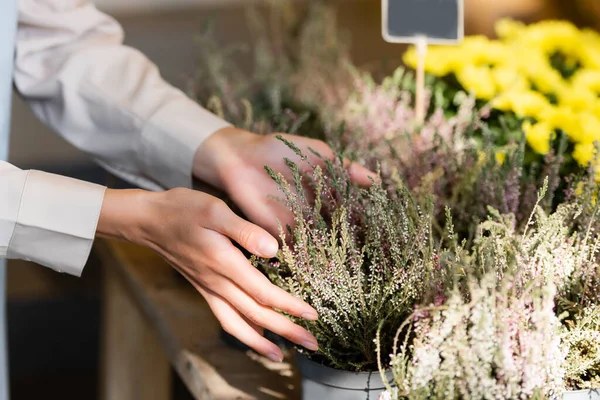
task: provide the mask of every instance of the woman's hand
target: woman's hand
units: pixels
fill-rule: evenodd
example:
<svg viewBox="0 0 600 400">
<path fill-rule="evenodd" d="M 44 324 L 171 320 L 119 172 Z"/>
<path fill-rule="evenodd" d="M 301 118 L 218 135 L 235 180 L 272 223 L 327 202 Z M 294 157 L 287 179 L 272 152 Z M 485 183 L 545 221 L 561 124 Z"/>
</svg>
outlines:
<svg viewBox="0 0 600 400">
<path fill-rule="evenodd" d="M 203 193 L 186 189 L 177 189 L 156 193 L 139 190 L 109 190 L 106 193 L 98 225 L 99 236 L 129 241 L 153 249 L 184 276 L 204 297 L 225 330 L 258 352 L 275 361 L 281 361 L 283 357 L 282 350 L 262 336 L 262 328 L 266 328 L 310 350 L 317 350 L 317 342 L 311 334 L 276 311 L 280 310 L 292 315 L 310 320 L 316 320 L 318 316 L 315 310 L 307 304 L 273 285 L 260 273 L 232 243 L 234 241 L 253 254 L 263 257 L 274 257 L 278 249 L 278 242 L 268 232 L 235 215 L 223 201 Z"/>
<path fill-rule="evenodd" d="M 264 166 L 268 165 L 291 181 L 291 172 L 284 162 L 284 157 L 298 163 L 301 168 L 307 169 L 308 165 L 300 160 L 296 153 L 274 135 L 258 135 L 235 128 L 225 128 L 208 137 L 196 153 L 193 168 L 194 175 L 199 179 L 224 191 L 250 220 L 264 228 L 274 235 L 278 235 L 278 220 L 282 226 L 292 225 L 293 218 L 287 207 L 276 199 L 281 196 L 276 183 L 264 171 Z M 294 143 L 315 165 L 323 162 L 308 149 L 314 150 L 326 158 L 333 158 L 333 153 L 329 146 L 318 140 L 293 135 L 281 134 L 284 138 Z M 360 186 L 367 187 L 371 185 L 372 180 L 378 180 L 377 175 L 356 163 L 347 162 L 347 166 L 351 179 Z"/>
</svg>

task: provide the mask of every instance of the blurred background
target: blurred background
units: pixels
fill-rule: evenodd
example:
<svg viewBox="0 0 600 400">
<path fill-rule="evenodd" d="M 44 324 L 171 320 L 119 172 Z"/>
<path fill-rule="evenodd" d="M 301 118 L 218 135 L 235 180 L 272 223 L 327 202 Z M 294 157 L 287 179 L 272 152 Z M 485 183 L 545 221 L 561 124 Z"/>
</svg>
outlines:
<svg viewBox="0 0 600 400">
<path fill-rule="evenodd" d="M 8 318 L 13 400 L 29 399 L 42 395 L 46 399 L 96 399 L 99 342 L 100 286 L 101 272 L 93 257 L 80 280 L 62 275 L 26 262 L 10 262 L 8 274 Z M 97 7 L 117 18 L 125 28 L 127 44 L 139 49 L 158 65 L 165 79 L 179 87 L 184 87 L 187 78 L 193 74 L 197 52 L 194 35 L 208 18 L 215 18 L 219 41 L 247 41 L 244 7 L 259 0 L 95 0 Z M 22 168 L 34 168 L 101 183 L 107 183 L 107 175 L 85 156 L 40 124 L 15 94 L 12 123 L 11 162 Z M 599 27 L 600 19 L 600 0 L 465 0 L 466 33 L 493 35 L 493 22 L 499 18 L 510 17 L 528 22 L 551 18 L 569 19 L 580 25 Z M 366 65 L 382 59 L 400 59 L 403 47 L 384 43 L 380 34 L 380 0 L 340 0 L 331 2 L 338 6 L 341 26 L 352 34 L 354 59 L 357 63 Z M 181 384 L 176 383 L 174 399 L 187 399 L 188 395 Z"/>
</svg>

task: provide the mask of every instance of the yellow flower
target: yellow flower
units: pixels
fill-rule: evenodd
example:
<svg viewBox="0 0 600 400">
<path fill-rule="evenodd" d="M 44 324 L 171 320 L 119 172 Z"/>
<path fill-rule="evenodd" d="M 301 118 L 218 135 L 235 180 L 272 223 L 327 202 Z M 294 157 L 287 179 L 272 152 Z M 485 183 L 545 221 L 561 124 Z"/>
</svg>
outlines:
<svg viewBox="0 0 600 400">
<path fill-rule="evenodd" d="M 593 30 L 589 29 L 585 29 L 581 32 L 579 40 L 581 47 L 580 53 L 579 57 L 582 64 L 585 68 L 596 69 L 600 69 L 600 34 Z"/>
<path fill-rule="evenodd" d="M 465 38 L 459 47 L 462 58 L 462 63 L 468 63 L 479 66 L 487 66 L 505 62 L 510 55 L 509 50 L 505 44 L 496 40 L 491 40 L 484 36 L 480 35 L 473 35 Z"/>
<path fill-rule="evenodd" d="M 456 67 L 456 59 L 459 59 L 456 49 L 452 48 L 433 47 L 428 50 L 425 60 L 425 71 L 433 75 L 442 77 L 448 75 L 453 72 Z M 418 59 L 415 47 L 410 47 L 405 53 L 403 57 L 404 64 L 416 70 Z M 452 49 L 453 51 L 448 51 Z"/>
<path fill-rule="evenodd" d="M 504 163 L 506 159 L 506 152 L 502 151 L 497 151 L 495 154 L 495 156 L 496 162 L 500 165 L 504 164 Z"/>
<path fill-rule="evenodd" d="M 576 161 L 583 167 L 593 166 L 595 173 L 595 180 L 598 184 L 600 181 L 600 163 L 597 157 L 597 148 L 595 143 L 587 143 L 583 144 L 579 143 L 581 144 L 576 144 L 573 152 L 573 156 Z"/>
<path fill-rule="evenodd" d="M 516 69 L 530 82 L 540 91 L 544 93 L 554 93 L 568 85 L 559 72 L 554 69 L 550 63 L 549 58 L 538 49 L 532 48 L 520 44 L 513 47 L 511 57 L 510 55 L 505 63 Z"/>
<path fill-rule="evenodd" d="M 499 110 L 508 111 L 513 111 L 518 117 L 531 117 L 538 118 L 546 113 L 551 106 L 548 100 L 540 93 L 529 90 L 525 91 L 511 91 L 503 93 L 492 101 L 492 105 Z"/>
<path fill-rule="evenodd" d="M 576 26 L 570 22 L 566 21 L 546 20 L 528 26 L 518 40 L 530 48 L 539 50 L 549 56 L 559 50 L 564 54 L 569 55 L 574 55 L 574 50 L 577 46 L 580 32 Z"/>
<path fill-rule="evenodd" d="M 550 106 L 541 113 L 539 114 L 538 119 L 548 123 L 555 129 L 563 130 L 569 137 L 573 141 L 577 142 L 581 141 L 581 125 L 577 114 L 567 107 L 558 107 Z"/>
<path fill-rule="evenodd" d="M 495 31 L 498 37 L 503 40 L 512 40 L 517 38 L 522 35 L 526 27 L 523 23 L 513 20 L 506 18 L 497 21 L 495 25 Z"/>
<path fill-rule="evenodd" d="M 477 166 L 480 167 L 484 165 L 486 163 L 487 159 L 487 155 L 485 151 L 481 150 L 477 150 Z"/>
<path fill-rule="evenodd" d="M 584 194 L 585 182 L 579 182 L 575 188 L 574 192 L 576 196 L 581 196 Z M 597 200 L 597 194 L 593 193 L 591 197 L 591 205 L 595 207 Z M 598 173 L 596 177 L 596 182 L 598 182 Z"/>
<path fill-rule="evenodd" d="M 570 86 L 561 90 L 557 93 L 560 106 L 567 106 L 576 111 L 586 111 L 592 105 L 596 103 L 597 99 L 597 95 L 591 90 L 581 86 Z"/>
<path fill-rule="evenodd" d="M 572 77 L 571 81 L 573 86 L 577 88 L 581 88 L 582 90 L 587 89 L 591 91 L 596 93 L 600 93 L 600 70 L 585 69 L 581 69 Z"/>
<path fill-rule="evenodd" d="M 493 79 L 499 93 L 511 91 L 524 91 L 529 89 L 529 84 L 523 74 L 519 73 L 518 69 L 506 66 L 499 66 L 491 70 Z"/>
<path fill-rule="evenodd" d="M 567 87 L 567 84 L 558 71 L 553 69 L 548 60 L 533 58 L 530 60 L 524 59 L 522 60 L 521 67 L 524 72 L 539 91 L 549 94 L 553 94 L 563 90 Z"/>
<path fill-rule="evenodd" d="M 531 91 L 521 93 L 517 94 L 513 97 L 512 102 L 514 112 L 519 116 L 524 117 L 537 117 L 550 107 L 550 103 L 544 96 L 537 92 Z"/>
<path fill-rule="evenodd" d="M 600 118 L 600 100 L 597 100 L 590 108 L 591 113 L 597 117 L 598 118 Z"/>
<path fill-rule="evenodd" d="M 550 143 L 553 138 L 554 132 L 551 126 L 544 122 L 539 122 L 535 124 L 531 124 L 528 120 L 523 125 L 523 130 L 525 133 L 526 138 L 529 145 L 536 153 L 544 155 L 548 153 L 550 149 Z"/>
<path fill-rule="evenodd" d="M 581 127 L 581 138 L 577 141 L 580 143 L 592 143 L 600 140 L 600 119 L 591 113 L 587 112 L 583 112 L 579 114 L 580 125 Z"/>
<path fill-rule="evenodd" d="M 463 68 L 455 72 L 456 77 L 459 82 L 466 91 L 471 92 L 479 99 L 488 100 L 492 99 L 496 93 L 496 89 L 491 72 L 489 67 L 478 67 L 471 65 L 465 65 Z"/>
<path fill-rule="evenodd" d="M 575 145 L 574 149 L 573 154 L 574 159 L 583 167 L 587 167 L 592 160 L 595 159 L 596 149 L 595 145 L 592 143 L 586 143 L 584 144 L 580 143 Z"/>
</svg>

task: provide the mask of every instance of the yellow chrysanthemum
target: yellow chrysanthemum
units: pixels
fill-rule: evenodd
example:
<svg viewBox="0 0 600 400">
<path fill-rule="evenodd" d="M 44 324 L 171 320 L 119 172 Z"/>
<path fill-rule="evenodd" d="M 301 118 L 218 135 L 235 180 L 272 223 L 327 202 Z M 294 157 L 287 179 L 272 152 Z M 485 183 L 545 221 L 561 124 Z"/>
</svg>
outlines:
<svg viewBox="0 0 600 400">
<path fill-rule="evenodd" d="M 563 78 L 559 72 L 554 69 L 550 63 L 548 58 L 541 52 L 519 44 L 512 47 L 512 56 L 505 61 L 511 68 L 515 68 L 523 77 L 540 91 L 544 93 L 554 93 L 567 86 L 567 82 Z"/>
<path fill-rule="evenodd" d="M 456 62 L 457 56 L 456 52 L 451 52 L 449 48 L 433 47 L 428 50 L 425 59 L 425 71 L 430 74 L 441 77 L 448 75 L 453 72 L 456 66 Z M 405 53 L 403 57 L 404 64 L 416 70 L 418 59 L 415 47 L 410 47 Z"/>
<path fill-rule="evenodd" d="M 533 49 L 539 50 L 547 55 L 551 55 L 560 50 L 564 55 L 572 55 L 573 51 L 577 44 L 580 32 L 576 26 L 570 22 L 559 20 L 546 20 L 529 26 L 523 31 L 523 35 L 519 38 L 519 42 Z"/>
<path fill-rule="evenodd" d="M 544 155 L 550 151 L 550 143 L 553 138 L 554 132 L 551 126 L 544 122 L 540 122 L 533 124 L 527 121 L 523 125 L 523 130 L 525 133 L 526 139 L 529 145 L 536 153 Z"/>
<path fill-rule="evenodd" d="M 546 113 L 551 107 L 550 102 L 540 93 L 529 90 L 525 91 L 511 91 L 503 93 L 492 101 L 492 105 L 496 108 L 505 111 L 513 111 L 518 117 L 531 117 L 538 118 Z"/>
<path fill-rule="evenodd" d="M 509 51 L 506 45 L 501 42 L 491 40 L 484 36 L 480 35 L 466 37 L 458 49 L 459 53 L 463 56 L 462 63 L 468 62 L 469 63 L 478 66 L 487 66 L 505 62 L 505 61 L 510 55 Z"/>
<path fill-rule="evenodd" d="M 567 107 L 557 107 L 551 106 L 538 115 L 538 119 L 548 123 L 555 129 L 563 130 L 569 137 L 573 141 L 577 142 L 582 141 L 580 121 L 578 115 L 571 109 Z"/>
<path fill-rule="evenodd" d="M 595 174 L 595 181 L 600 183 L 600 165 L 599 161 L 596 156 L 597 152 L 596 144 L 592 143 L 588 143 L 584 144 L 576 144 L 573 152 L 573 156 L 576 161 L 583 167 L 587 168 L 590 164 L 594 166 Z"/>
<path fill-rule="evenodd" d="M 479 99 L 491 101 L 491 105 L 500 111 L 513 112 L 519 117 L 534 119 L 535 123 L 525 122 L 523 128 L 529 145 L 536 153 L 545 154 L 549 151 L 556 131 L 561 129 L 576 146 L 573 156 L 583 166 L 593 160 L 596 149 L 593 144 L 600 139 L 600 33 L 589 29 L 580 30 L 573 24 L 566 21 L 544 21 L 527 26 L 513 20 L 499 20 L 494 27 L 500 40 L 491 40 L 483 36 L 469 36 L 460 45 L 452 47 L 431 47 L 425 62 L 426 72 L 439 76 L 454 75 L 464 90 L 471 92 Z M 552 64 L 551 56 L 558 52 L 564 57 L 560 60 L 569 68 L 578 67 L 578 71 L 568 80 Z M 415 49 L 411 48 L 405 55 L 404 62 L 414 68 L 417 62 Z M 499 164 L 505 162 L 506 154 L 500 151 L 494 155 Z M 556 98 L 557 104 L 551 104 L 549 98 Z"/>
<path fill-rule="evenodd" d="M 600 93 L 600 70 L 585 69 L 581 69 L 572 77 L 571 81 L 573 87 L 584 89 L 587 89 L 595 93 Z"/>
<path fill-rule="evenodd" d="M 590 108 L 590 112 L 598 118 L 600 119 L 600 100 L 596 100 L 595 104 L 593 104 Z"/>
<path fill-rule="evenodd" d="M 581 129 L 581 137 L 577 142 L 585 144 L 588 143 L 592 143 L 600 140 L 600 120 L 594 115 L 588 112 L 579 113 L 579 117 Z"/>
<path fill-rule="evenodd" d="M 582 195 L 583 194 L 583 190 L 585 185 L 584 182 L 579 182 L 575 188 L 574 193 L 578 196 Z"/>
<path fill-rule="evenodd" d="M 581 48 L 579 57 L 583 67 L 593 69 L 600 69 L 600 34 L 594 30 L 584 29 L 580 35 L 579 40 Z"/>
<path fill-rule="evenodd" d="M 495 96 L 496 92 L 496 87 L 489 67 L 478 67 L 471 65 L 467 65 L 455 72 L 456 78 L 465 90 L 474 94 L 478 99 L 489 100 Z"/>
<path fill-rule="evenodd" d="M 569 86 L 559 91 L 557 95 L 560 105 L 568 107 L 576 111 L 587 111 L 591 105 L 595 104 L 597 100 L 597 95 L 589 89 L 579 86 Z"/>
<path fill-rule="evenodd" d="M 521 69 L 526 75 L 537 89 L 543 93 L 552 94 L 565 90 L 567 86 L 567 84 L 559 72 L 552 68 L 548 60 L 544 60 L 537 58 L 531 58 L 528 62 L 528 59 L 523 59 L 521 63 Z"/>
<path fill-rule="evenodd" d="M 573 152 L 573 156 L 576 161 L 583 167 L 587 167 L 591 161 L 595 159 L 596 149 L 595 145 L 592 143 L 580 143 L 576 144 Z"/>
<path fill-rule="evenodd" d="M 520 73 L 518 69 L 506 66 L 501 66 L 492 69 L 491 72 L 494 82 L 499 93 L 511 91 L 526 91 L 530 86 L 524 75 Z"/>
<path fill-rule="evenodd" d="M 480 167 L 484 165 L 486 163 L 487 159 L 487 153 L 482 150 L 477 150 L 477 166 Z"/>
<path fill-rule="evenodd" d="M 508 19 L 501 19 L 496 22 L 495 27 L 495 31 L 498 37 L 503 40 L 512 40 L 517 38 L 522 35 L 526 28 L 526 26 L 522 23 L 514 20 Z"/>
<path fill-rule="evenodd" d="M 503 165 L 506 159 L 506 152 L 504 151 L 498 151 L 495 153 L 495 157 L 496 161 L 499 165 Z"/>
<path fill-rule="evenodd" d="M 512 99 L 513 110 L 519 117 L 534 117 L 536 118 L 547 110 L 551 106 L 548 100 L 544 96 L 537 92 L 531 91 L 521 93 L 517 93 Z"/>
<path fill-rule="evenodd" d="M 579 182 L 576 186 L 574 191 L 575 195 L 580 196 L 584 194 L 585 183 L 583 182 Z M 598 195 L 594 194 L 591 197 L 591 202 L 592 206 L 595 206 L 597 201 L 597 196 Z M 596 174 L 596 182 L 600 181 L 599 180 L 598 178 L 599 178 L 598 174 Z"/>
</svg>

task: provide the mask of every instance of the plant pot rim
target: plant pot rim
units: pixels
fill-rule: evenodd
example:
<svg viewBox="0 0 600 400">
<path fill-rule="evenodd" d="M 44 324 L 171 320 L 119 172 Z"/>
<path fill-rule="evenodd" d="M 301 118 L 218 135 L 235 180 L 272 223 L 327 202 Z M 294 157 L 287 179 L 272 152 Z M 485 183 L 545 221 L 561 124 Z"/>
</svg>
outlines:
<svg viewBox="0 0 600 400">
<path fill-rule="evenodd" d="M 298 367 L 303 377 L 318 383 L 331 387 L 350 390 L 358 390 L 362 391 L 369 390 L 385 390 L 386 387 L 378 370 L 374 371 L 358 372 L 341 370 L 325 366 L 309 359 L 297 351 L 296 356 Z M 388 382 L 392 382 L 393 376 L 391 369 L 384 372 Z"/>
<path fill-rule="evenodd" d="M 564 393 L 568 394 L 572 394 L 585 393 L 594 392 L 598 394 L 600 394 L 600 388 L 595 388 L 593 389 L 584 389 L 567 391 Z"/>
<path fill-rule="evenodd" d="M 556 400 L 587 400 L 600 399 L 600 388 L 594 389 L 587 389 L 570 391 L 566 391 L 561 395 L 556 397 Z"/>
</svg>

